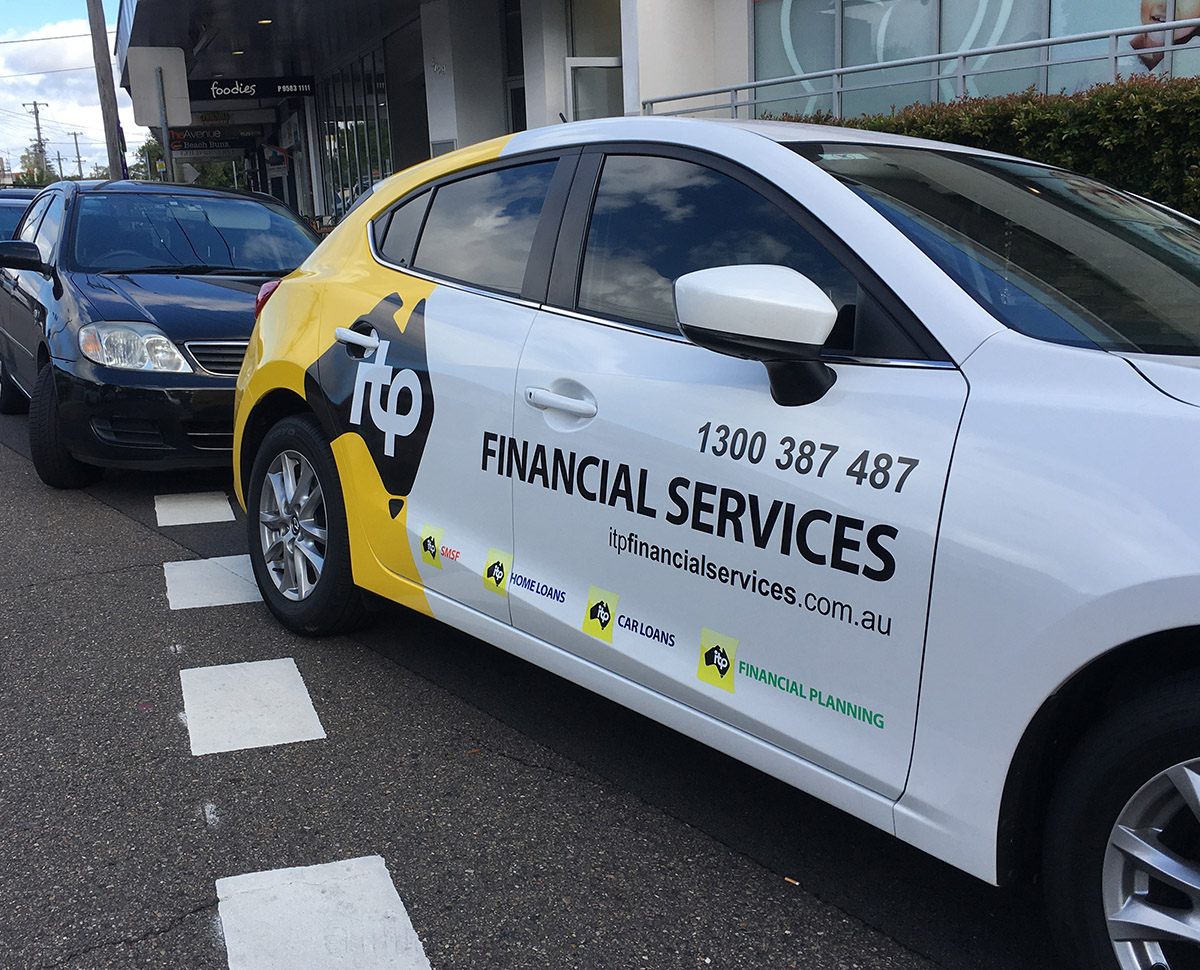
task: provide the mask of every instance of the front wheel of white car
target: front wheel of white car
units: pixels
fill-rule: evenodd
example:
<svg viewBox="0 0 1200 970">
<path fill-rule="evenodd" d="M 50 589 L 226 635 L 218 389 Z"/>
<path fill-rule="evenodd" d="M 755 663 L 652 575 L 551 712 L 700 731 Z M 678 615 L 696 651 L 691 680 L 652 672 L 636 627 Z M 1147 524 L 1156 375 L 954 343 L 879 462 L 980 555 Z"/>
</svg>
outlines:
<svg viewBox="0 0 1200 970">
<path fill-rule="evenodd" d="M 1078 967 L 1099 970 L 1189 970 L 1200 965 L 1200 680 L 1193 675 L 1144 693 L 1111 716 L 1085 739 L 1064 772 L 1052 800 L 1046 835 L 1043 872 L 1048 913 L 1069 958 Z"/>
<path fill-rule="evenodd" d="M 365 612 L 362 592 L 353 584 L 345 507 L 333 454 L 316 419 L 309 414 L 285 418 L 272 428 L 258 449 L 247 486 L 247 528 L 251 560 L 259 589 L 268 607 L 284 626 L 303 635 L 318 636 L 347 631 L 362 622 Z"/>
</svg>

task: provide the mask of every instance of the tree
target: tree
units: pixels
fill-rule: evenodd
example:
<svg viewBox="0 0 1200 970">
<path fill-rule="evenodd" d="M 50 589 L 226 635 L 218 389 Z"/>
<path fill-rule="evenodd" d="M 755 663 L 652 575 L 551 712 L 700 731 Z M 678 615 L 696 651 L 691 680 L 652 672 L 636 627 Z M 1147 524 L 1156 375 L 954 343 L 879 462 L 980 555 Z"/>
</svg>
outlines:
<svg viewBox="0 0 1200 970">
<path fill-rule="evenodd" d="M 14 172 L 14 184 L 23 185 L 42 185 L 57 180 L 57 175 L 49 172 L 45 166 L 44 147 L 34 138 L 26 151 L 22 153 L 20 160 L 20 172 Z"/>
</svg>

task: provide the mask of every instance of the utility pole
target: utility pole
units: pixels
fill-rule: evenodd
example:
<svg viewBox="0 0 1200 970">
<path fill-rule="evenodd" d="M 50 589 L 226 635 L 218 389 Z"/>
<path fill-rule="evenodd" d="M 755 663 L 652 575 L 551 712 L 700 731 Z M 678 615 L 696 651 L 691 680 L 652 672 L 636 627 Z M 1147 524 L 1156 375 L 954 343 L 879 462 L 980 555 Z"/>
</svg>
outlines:
<svg viewBox="0 0 1200 970">
<path fill-rule="evenodd" d="M 102 0 L 87 0 L 90 31 L 92 36 L 93 56 L 107 146 L 109 179 L 119 179 L 124 177 L 123 155 L 118 134 L 118 118 L 111 63 L 107 46 L 107 35 Z"/>
<path fill-rule="evenodd" d="M 32 112 L 35 121 L 36 137 L 36 146 L 37 162 L 39 169 L 39 175 L 47 169 L 47 161 L 45 155 L 45 147 L 42 137 L 40 123 L 39 106 L 48 107 L 48 103 L 41 103 L 36 101 L 31 104 L 23 102 L 23 106 L 27 108 L 32 108 Z"/>
<path fill-rule="evenodd" d="M 57 159 L 58 165 L 58 175 L 59 179 L 64 178 L 64 173 L 63 168 L 62 157 L 61 152 L 56 152 Z"/>
<path fill-rule="evenodd" d="M 76 150 L 76 157 L 78 169 L 78 175 L 81 179 L 83 176 L 81 154 L 80 154 L 78 138 L 80 133 L 78 132 L 70 132 L 70 134 L 74 139 Z"/>
</svg>

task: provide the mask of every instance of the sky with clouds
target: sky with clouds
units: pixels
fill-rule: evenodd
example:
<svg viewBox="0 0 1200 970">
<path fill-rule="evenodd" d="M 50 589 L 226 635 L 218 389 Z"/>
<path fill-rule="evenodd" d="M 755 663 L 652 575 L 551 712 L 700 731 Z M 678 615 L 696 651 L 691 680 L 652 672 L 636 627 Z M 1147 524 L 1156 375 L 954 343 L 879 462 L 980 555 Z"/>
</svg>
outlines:
<svg viewBox="0 0 1200 970">
<path fill-rule="evenodd" d="M 107 154 L 85 0 L 5 0 L 0 32 L 0 157 L 7 168 L 18 168 L 20 157 L 35 138 L 34 117 L 27 105 L 37 100 L 48 159 L 57 171 L 57 153 L 61 153 L 66 174 L 77 174 L 75 141 L 70 132 L 79 132 L 79 149 L 85 176 L 94 164 L 107 165 Z M 133 161 L 132 150 L 148 137 L 148 132 L 134 123 L 132 104 L 127 93 L 117 85 L 118 110 L 130 152 L 126 159 Z M 109 32 L 107 48 L 113 52 L 119 0 L 102 0 Z M 115 55 L 111 61 L 115 76 Z"/>
</svg>

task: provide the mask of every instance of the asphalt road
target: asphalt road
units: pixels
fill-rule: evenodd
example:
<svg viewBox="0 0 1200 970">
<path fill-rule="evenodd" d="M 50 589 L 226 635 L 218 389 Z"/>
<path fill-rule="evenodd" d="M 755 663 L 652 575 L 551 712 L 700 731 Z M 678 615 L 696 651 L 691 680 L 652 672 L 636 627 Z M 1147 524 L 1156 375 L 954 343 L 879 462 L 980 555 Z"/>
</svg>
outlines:
<svg viewBox="0 0 1200 970">
<path fill-rule="evenodd" d="M 229 966 L 215 880 L 247 873 L 381 856 L 434 970 L 457 968 L 861 968 L 865 970 L 1008 970 L 1054 966 L 1035 891 L 1002 891 L 978 882 L 774 780 L 480 642 L 398 608 L 384 608 L 371 628 L 352 637 L 308 641 L 283 631 L 260 603 L 170 610 L 162 564 L 245 553 L 242 521 L 158 527 L 155 495 L 231 489 L 227 473 L 111 474 L 85 492 L 55 492 L 42 486 L 27 458 L 25 417 L 0 417 L 0 562 L 0 968 L 225 968 Z M 293 657 L 327 737 L 323 739 L 202 755 L 191 754 L 180 679 L 181 670 Z M 330 940 L 328 966 L 379 966 L 388 938 Z"/>
</svg>

